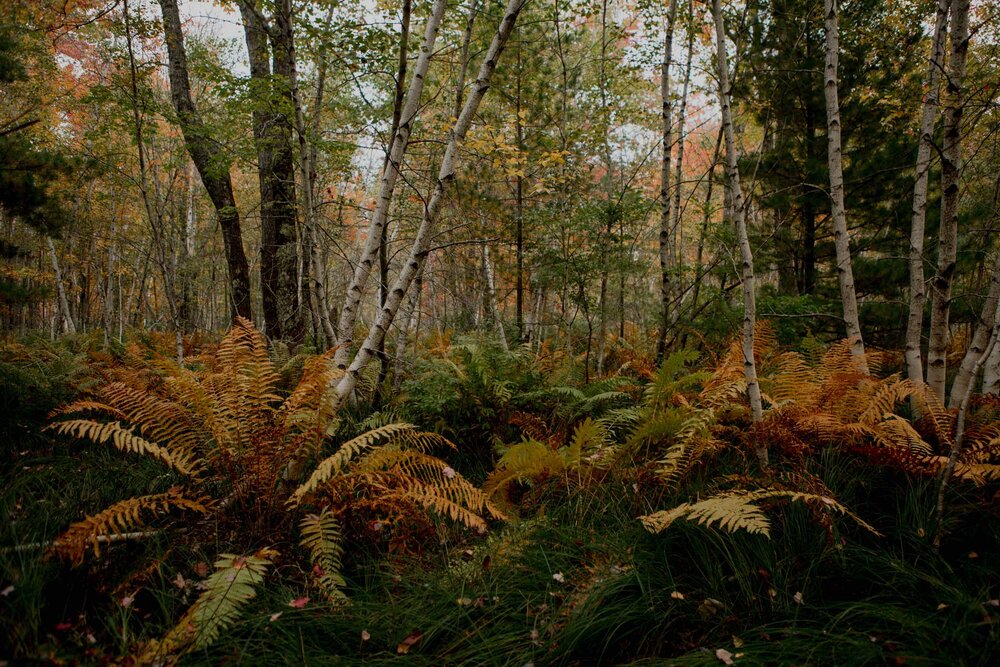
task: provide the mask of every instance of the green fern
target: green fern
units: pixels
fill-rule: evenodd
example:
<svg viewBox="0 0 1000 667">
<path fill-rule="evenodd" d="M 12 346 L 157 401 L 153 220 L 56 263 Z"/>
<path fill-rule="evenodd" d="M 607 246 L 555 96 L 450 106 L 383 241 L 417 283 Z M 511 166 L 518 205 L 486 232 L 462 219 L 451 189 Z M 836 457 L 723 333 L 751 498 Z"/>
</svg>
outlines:
<svg viewBox="0 0 1000 667">
<path fill-rule="evenodd" d="M 300 521 L 301 545 L 309 551 L 315 574 L 320 587 L 334 600 L 342 601 L 346 599 L 342 589 L 347 585 L 341 573 L 341 563 L 343 552 L 343 539 L 339 524 L 334 514 L 325 508 L 318 514 L 308 514 Z"/>
<path fill-rule="evenodd" d="M 248 601 L 256 597 L 256 590 L 262 583 L 275 552 L 265 548 L 250 556 L 242 556 L 231 554 L 222 554 L 215 564 L 216 570 L 202 585 L 203 591 L 177 624 L 162 640 L 150 642 L 138 659 L 140 664 L 161 664 L 172 662 L 172 657 L 209 646 L 218 639 L 222 632 L 233 624 Z"/>
</svg>

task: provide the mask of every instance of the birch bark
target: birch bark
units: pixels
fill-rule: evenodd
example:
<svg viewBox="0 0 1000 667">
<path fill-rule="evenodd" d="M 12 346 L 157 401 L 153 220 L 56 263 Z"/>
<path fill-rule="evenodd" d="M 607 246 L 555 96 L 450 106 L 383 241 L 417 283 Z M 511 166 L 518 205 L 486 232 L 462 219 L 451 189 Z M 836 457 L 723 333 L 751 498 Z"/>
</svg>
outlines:
<svg viewBox="0 0 1000 667">
<path fill-rule="evenodd" d="M 732 201 L 732 213 L 736 228 L 741 253 L 744 308 L 742 349 L 744 358 L 744 370 L 753 423 L 759 423 L 762 419 L 762 399 L 757 377 L 754 351 L 756 318 L 755 283 L 753 256 L 746 225 L 744 200 L 740 182 L 740 176 L 732 117 L 725 29 L 720 0 L 712 0 L 712 9 L 716 32 L 717 60 L 720 103 L 726 150 L 726 165 Z M 755 443 L 755 452 L 761 466 L 768 466 L 768 452 L 763 444 Z"/>
<path fill-rule="evenodd" d="M 969 18 L 970 0 L 953 0 L 951 7 L 950 28 L 950 56 L 947 69 L 943 145 L 941 153 L 942 165 L 942 193 L 937 268 L 932 284 L 932 300 L 927 362 L 927 383 L 940 399 L 944 399 L 947 368 L 947 351 L 949 340 L 949 322 L 952 286 L 956 265 L 957 245 L 958 209 L 960 189 L 959 181 L 961 170 L 961 125 L 964 108 L 962 93 L 969 39 Z"/>
<path fill-rule="evenodd" d="M 859 323 L 858 310 L 853 274 L 849 235 L 846 218 L 842 164 L 842 148 L 838 82 L 839 54 L 839 0 L 825 0 L 825 58 L 824 91 L 826 104 L 828 164 L 832 215 L 838 280 L 842 302 L 843 318 L 851 352 L 861 371 L 867 376 L 868 371 L 861 328 Z"/>
<path fill-rule="evenodd" d="M 489 89 L 493 74 L 520 12 L 527 0 L 509 0 L 505 11 L 481 64 L 473 89 L 466 101 L 454 127 L 451 131 L 434 190 L 425 207 L 424 214 L 408 256 L 388 293 L 386 303 L 371 326 L 366 338 L 343 375 L 336 384 L 331 406 L 335 411 L 353 391 L 363 369 L 374 355 L 380 342 L 387 333 L 407 291 L 420 269 L 428 254 L 430 236 L 439 215 L 444 197 L 455 177 L 458 147 L 463 141 L 481 102 Z"/>
<path fill-rule="evenodd" d="M 417 119 L 421 94 L 435 43 L 447 4 L 446 0 L 435 0 L 425 27 L 425 32 L 396 133 L 391 139 L 388 156 L 382 176 L 376 206 L 367 230 L 366 242 L 345 296 L 337 326 L 337 348 L 333 361 L 339 369 L 346 369 L 349 361 L 355 326 L 362 295 L 377 255 L 389 209 L 393 199 L 403 160 L 413 126 Z"/>
<path fill-rule="evenodd" d="M 925 94 L 922 110 L 913 197 L 909 254 L 910 296 L 905 343 L 905 357 L 908 378 L 913 382 L 922 383 L 924 378 L 921 354 L 921 339 L 923 324 L 923 312 L 926 299 L 924 276 L 924 243 L 929 169 L 932 155 L 934 127 L 940 96 L 940 73 L 943 68 L 944 51 L 948 28 L 948 17 L 952 0 L 938 0 L 933 41 L 927 72 L 924 82 Z"/>
</svg>

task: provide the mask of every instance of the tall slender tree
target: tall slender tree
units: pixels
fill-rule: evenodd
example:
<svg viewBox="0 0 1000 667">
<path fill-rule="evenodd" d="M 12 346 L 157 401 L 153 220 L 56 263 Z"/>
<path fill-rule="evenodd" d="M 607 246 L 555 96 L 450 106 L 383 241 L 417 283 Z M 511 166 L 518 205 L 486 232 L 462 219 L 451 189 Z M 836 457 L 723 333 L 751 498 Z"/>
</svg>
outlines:
<svg viewBox="0 0 1000 667">
<path fill-rule="evenodd" d="M 941 152 L 942 170 L 942 193 L 938 242 L 938 255 L 936 271 L 932 283 L 932 299 L 927 361 L 927 384 L 944 401 L 947 367 L 947 352 L 950 334 L 949 323 L 953 282 L 956 266 L 958 235 L 958 210 L 962 161 L 961 143 L 962 119 L 964 111 L 963 86 L 969 42 L 969 20 L 970 0 L 953 0 L 950 10 L 950 54 L 947 68 L 943 144 Z"/>
<path fill-rule="evenodd" d="M 836 269 L 842 304 L 843 319 L 850 344 L 851 353 L 859 363 L 859 367 L 866 375 L 868 371 L 861 328 L 859 320 L 850 247 L 850 238 L 846 218 L 843 177 L 840 108 L 838 89 L 838 71 L 840 46 L 839 31 L 839 13 L 838 0 L 825 0 L 825 53 L 824 90 L 826 102 L 828 158 L 830 193 L 836 260 Z"/>
<path fill-rule="evenodd" d="M 759 423 L 763 417 L 762 397 L 757 377 L 755 354 L 756 305 L 754 263 L 746 222 L 744 197 L 741 189 L 739 163 L 732 115 L 725 26 L 720 0 L 712 0 L 712 10 L 716 34 L 718 88 L 725 141 L 728 184 L 731 194 L 732 214 L 736 229 L 742 263 L 742 286 L 744 307 L 742 348 L 744 359 L 744 370 L 753 423 Z M 768 466 L 768 454 L 765 446 L 759 442 L 755 445 L 755 452 L 761 465 Z"/>
<path fill-rule="evenodd" d="M 229 280 L 231 315 L 250 319 L 252 315 L 250 293 L 249 267 L 242 243 L 240 218 L 233 191 L 229 162 L 224 156 L 220 156 L 192 99 L 187 59 L 177 0 L 158 0 L 161 7 L 165 40 L 168 52 L 168 72 L 171 89 L 171 99 L 184 136 L 188 151 L 213 204 L 223 237 Z"/>
</svg>

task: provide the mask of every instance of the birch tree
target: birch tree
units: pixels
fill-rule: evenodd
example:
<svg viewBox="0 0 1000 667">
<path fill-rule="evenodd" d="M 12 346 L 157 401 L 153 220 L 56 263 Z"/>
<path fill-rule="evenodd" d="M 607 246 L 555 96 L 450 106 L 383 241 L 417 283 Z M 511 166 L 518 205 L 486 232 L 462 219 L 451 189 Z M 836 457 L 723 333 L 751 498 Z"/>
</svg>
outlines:
<svg viewBox="0 0 1000 667">
<path fill-rule="evenodd" d="M 388 297 L 360 348 L 336 384 L 331 406 L 335 411 L 353 391 L 363 369 L 375 354 L 380 343 L 384 339 L 409 288 L 428 255 L 430 237 L 439 216 L 444 198 L 455 178 L 459 146 L 463 142 L 481 102 L 488 90 L 497 65 L 520 12 L 527 0 L 509 0 L 503 16 L 482 61 L 472 90 L 465 102 L 462 111 L 450 133 L 433 192 L 425 204 L 423 216 L 407 258 L 388 293 Z"/>
<path fill-rule="evenodd" d="M 753 256 L 745 219 L 745 204 L 740 182 L 740 175 L 732 116 L 725 27 L 720 0 L 712 0 L 712 10 L 716 33 L 718 87 L 726 152 L 726 164 L 729 189 L 731 193 L 732 213 L 736 228 L 742 263 L 742 286 L 744 306 L 742 347 L 744 358 L 744 372 L 753 421 L 756 425 L 763 418 L 762 398 L 757 377 L 754 351 L 756 318 L 755 282 Z M 768 452 L 763 444 L 755 443 L 755 452 L 761 465 L 766 467 L 768 463 Z"/>
<path fill-rule="evenodd" d="M 921 339 L 923 324 L 923 314 L 926 297 L 924 273 L 924 243 L 929 173 L 934 143 L 934 129 L 940 98 L 940 74 L 943 69 L 944 52 L 948 29 L 948 15 L 953 0 L 937 0 L 934 34 L 924 84 L 925 94 L 922 109 L 913 196 L 909 253 L 910 295 L 905 343 L 905 357 L 908 378 L 913 382 L 923 382 L 924 376 L 921 355 Z"/>
<path fill-rule="evenodd" d="M 676 18 L 677 0 L 671 0 L 666 23 L 663 60 L 661 64 L 662 146 L 660 185 L 661 222 L 659 233 L 660 299 L 661 302 L 660 327 L 657 343 L 656 354 L 657 363 L 663 360 L 665 352 L 667 331 L 670 320 L 670 307 L 671 295 L 670 274 L 672 253 L 670 240 L 671 230 L 671 205 L 670 188 L 672 137 L 672 104 L 670 89 L 670 69 L 672 57 L 673 33 Z M 728 90 L 724 91 L 720 90 L 720 95 L 728 94 Z M 720 64 L 720 71 L 726 67 Z M 721 22 L 721 14 L 716 21 Z"/>
<path fill-rule="evenodd" d="M 952 288 L 956 265 L 961 163 L 961 126 L 964 109 L 963 86 L 969 40 L 969 18 L 970 0 L 953 0 L 951 7 L 950 28 L 950 55 L 947 69 L 943 143 L 941 152 L 942 168 L 942 191 L 937 268 L 932 284 L 932 299 L 927 361 L 927 383 L 940 399 L 944 400 L 947 366 L 946 358 L 949 340 L 949 322 Z"/>
<path fill-rule="evenodd" d="M 381 180 L 375 208 L 368 226 L 365 244 L 346 293 L 337 326 L 337 340 L 338 348 L 335 353 L 334 362 L 339 369 L 346 369 L 349 361 L 355 326 L 362 295 L 376 258 L 390 206 L 392 202 L 412 129 L 418 115 L 420 99 L 435 43 L 447 4 L 446 0 L 435 0 L 426 24 L 423 39 L 396 133 L 392 138 Z"/>
<path fill-rule="evenodd" d="M 839 13 L 838 0 L 825 0 L 825 50 L 824 91 L 826 103 L 828 159 L 831 205 L 836 257 L 836 268 L 842 304 L 843 317 L 851 353 L 858 362 L 860 370 L 866 374 L 868 372 L 854 284 L 849 235 L 846 218 L 842 164 L 842 148 L 839 95 L 838 91 L 839 41 Z"/>
</svg>

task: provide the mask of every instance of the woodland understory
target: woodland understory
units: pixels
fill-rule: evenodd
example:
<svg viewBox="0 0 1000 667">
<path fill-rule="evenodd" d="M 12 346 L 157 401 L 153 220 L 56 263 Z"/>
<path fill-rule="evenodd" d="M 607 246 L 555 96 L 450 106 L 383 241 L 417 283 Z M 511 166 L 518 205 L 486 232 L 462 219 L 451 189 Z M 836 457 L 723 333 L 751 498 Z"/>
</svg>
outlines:
<svg viewBox="0 0 1000 667">
<path fill-rule="evenodd" d="M 1000 5 L 980 0 L 376 0 L 7 0 L 0 3 L 0 608 L 0 665 L 346 664 L 507 665 L 991 665 L 1000 663 L 1000 168 Z"/>
</svg>

